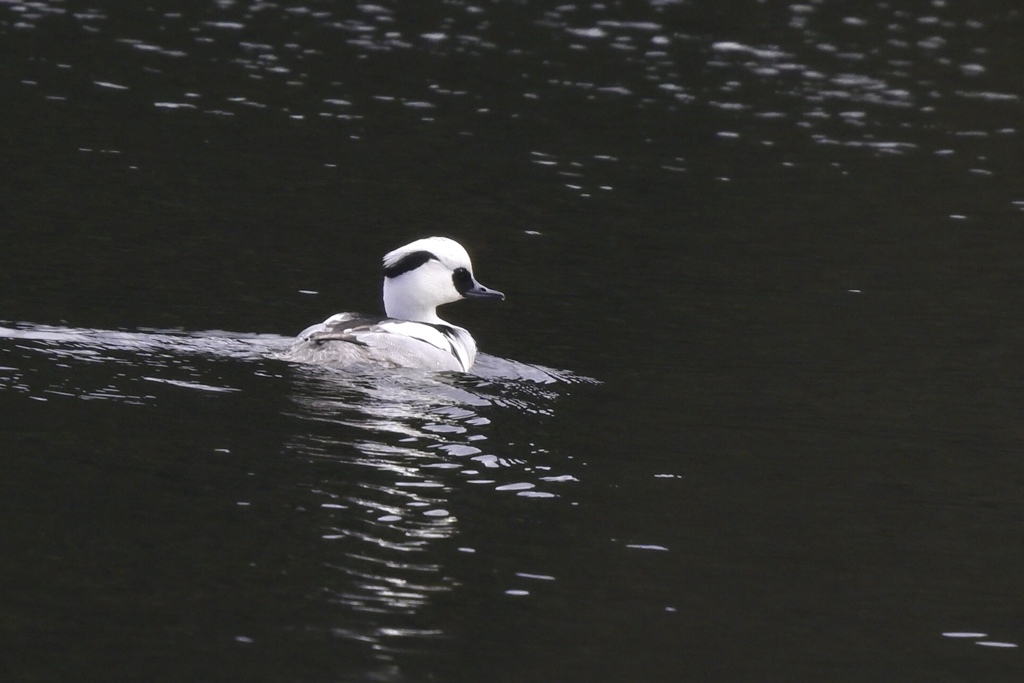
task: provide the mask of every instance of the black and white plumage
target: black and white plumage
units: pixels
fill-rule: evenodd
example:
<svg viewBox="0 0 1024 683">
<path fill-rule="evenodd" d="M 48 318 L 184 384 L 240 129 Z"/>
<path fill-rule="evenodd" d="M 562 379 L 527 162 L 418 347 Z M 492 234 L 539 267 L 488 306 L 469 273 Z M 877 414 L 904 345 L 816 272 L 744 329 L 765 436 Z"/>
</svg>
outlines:
<svg viewBox="0 0 1024 683">
<path fill-rule="evenodd" d="M 474 278 L 470 258 L 465 249 L 455 241 L 445 237 L 428 237 L 413 242 L 388 253 L 383 258 L 384 273 L 383 296 L 386 318 L 349 313 L 339 313 L 303 331 L 284 355 L 288 360 L 342 367 L 373 364 L 443 371 L 468 371 L 475 361 L 477 350 L 475 341 L 468 331 L 445 321 L 437 316 L 436 307 L 465 298 L 504 299 L 503 293 L 484 287 Z"/>
</svg>

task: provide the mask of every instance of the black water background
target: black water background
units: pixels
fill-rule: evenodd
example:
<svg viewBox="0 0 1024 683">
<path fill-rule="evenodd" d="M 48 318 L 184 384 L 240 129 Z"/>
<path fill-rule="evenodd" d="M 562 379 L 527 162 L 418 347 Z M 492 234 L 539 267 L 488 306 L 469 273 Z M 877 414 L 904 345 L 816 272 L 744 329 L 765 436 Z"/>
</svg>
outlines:
<svg viewBox="0 0 1024 683">
<path fill-rule="evenodd" d="M 836 679 L 1004 680 L 1020 670 L 1019 649 L 981 647 L 942 633 L 974 630 L 1011 644 L 1020 642 L 1022 287 L 1019 13 L 1010 2 L 892 8 L 741 3 L 558 10 L 540 5 L 417 5 L 383 13 L 320 3 L 305 12 L 181 3 L 180 18 L 112 3 L 91 15 L 83 6 L 29 20 L 10 2 L 4 10 L 0 319 L 20 323 L 110 329 L 222 330 L 287 335 L 335 310 L 377 307 L 379 255 L 407 239 L 435 232 L 461 238 L 474 254 L 479 278 L 510 296 L 500 308 L 453 306 L 450 317 L 471 327 L 486 352 L 596 376 L 603 384 L 562 390 L 547 415 L 476 406 L 496 453 L 573 474 L 556 499 L 527 499 L 447 479 L 443 501 L 459 522 L 426 551 L 424 594 L 440 593 L 404 615 L 386 610 L 385 626 L 431 631 L 407 651 L 361 647 L 367 621 L 337 586 L 354 553 L 320 541 L 324 528 L 359 526 L 319 505 L 394 484 L 392 474 L 350 464 L 373 440 L 396 446 L 394 438 L 351 425 L 359 410 L 338 409 L 348 420 L 315 427 L 293 401 L 324 389 L 267 359 L 157 358 L 167 375 L 240 390 L 199 393 L 144 379 L 153 369 L 124 352 L 117 362 L 56 361 L 24 342 L 5 345 L 3 406 L 7 535 L 4 632 L 14 680 L 247 677 L 268 680 L 402 679 L 479 680 Z M 141 384 L 137 402 L 78 400 L 121 372 L 116 398 Z M 171 57 L 118 39 L 185 52 Z M 566 31 L 598 26 L 605 37 Z"/>
</svg>

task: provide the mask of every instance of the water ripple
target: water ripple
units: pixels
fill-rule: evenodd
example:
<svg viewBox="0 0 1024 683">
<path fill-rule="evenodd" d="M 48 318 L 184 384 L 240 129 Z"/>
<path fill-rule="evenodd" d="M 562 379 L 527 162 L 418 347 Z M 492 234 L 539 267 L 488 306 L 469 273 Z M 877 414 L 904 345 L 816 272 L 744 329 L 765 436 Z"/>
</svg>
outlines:
<svg viewBox="0 0 1024 683">
<path fill-rule="evenodd" d="M 368 646 L 380 661 L 445 635 L 439 630 L 411 625 L 409 620 L 458 584 L 436 560 L 441 545 L 457 543 L 471 500 L 482 493 L 535 505 L 569 500 L 581 476 L 573 459 L 550 448 L 539 435 L 565 385 L 591 381 L 569 373 L 481 355 L 479 375 L 458 376 L 396 371 L 350 373 L 286 364 L 274 358 L 291 340 L 278 336 L 168 330 L 119 331 L 10 323 L 0 327 L 0 397 L 15 401 L 96 401 L 122 405 L 176 408 L 191 399 L 220 412 L 243 400 L 273 404 L 278 397 L 288 401 L 279 418 L 287 421 L 280 455 L 316 475 L 291 493 L 306 525 L 319 541 L 328 579 L 321 579 L 319 601 L 344 610 L 332 636 Z M 248 500 L 236 505 L 255 511 Z"/>
<path fill-rule="evenodd" d="M 597 120 L 603 107 L 624 105 L 623 132 L 653 125 L 679 129 L 679 114 L 709 106 L 730 122 L 717 137 L 724 144 L 772 146 L 780 135 L 800 134 L 809 143 L 886 155 L 945 147 L 934 139 L 943 129 L 960 125 L 958 112 L 943 104 L 950 99 L 967 100 L 981 107 L 1004 108 L 1002 129 L 1019 136 L 1012 106 L 1021 100 L 1020 84 L 999 80 L 998 54 L 1005 31 L 1003 19 L 968 9 L 955 13 L 943 5 L 918 13 L 879 3 L 859 8 L 857 13 L 799 3 L 775 12 L 751 11 L 763 29 L 752 35 L 739 23 L 698 32 L 680 30 L 702 24 L 700 9 L 666 2 L 629 7 L 563 5 L 551 8 L 525 6 L 512 13 L 498 7 L 447 5 L 424 17 L 371 3 L 282 7 L 271 4 L 220 3 L 206 12 L 127 13 L 123 6 L 102 1 L 93 9 L 71 13 L 58 3 L 0 2 L 0 35 L 12 31 L 82 31 L 127 53 L 118 73 L 88 80 L 95 87 L 123 96 L 122 108 L 144 103 L 169 116 L 277 116 L 298 124 L 325 119 L 347 128 L 346 138 L 360 140 L 375 123 L 402 116 L 411 125 L 455 127 L 463 136 L 486 138 L 526 120 L 547 116 L 545 108 L 567 96 Z M 73 102 L 82 95 L 76 81 L 89 77 L 77 64 L 36 60 L 23 84 L 51 102 Z M 549 179 L 583 200 L 616 183 L 578 180 L 562 168 Z M 547 153 L 580 161 L 605 153 L 595 135 L 584 150 L 552 147 Z M 685 156 L 685 149 L 663 134 L 658 139 L 665 156 Z M 213 77 L 181 88 L 183 75 L 207 69 Z M 883 122 L 890 135 L 884 146 L 873 133 Z M 524 60 L 530 50 L 542 50 L 545 59 Z M 405 91 L 381 91 L 403 80 Z M 380 102 L 400 105 L 396 110 L 380 111 Z M 661 158 L 651 169 L 677 166 Z M 466 106 L 446 107 L 456 99 L 466 100 Z M 129 35 L 118 35 L 119 26 L 131 26 Z M 287 33 L 276 30 L 282 21 L 292 28 Z"/>
</svg>

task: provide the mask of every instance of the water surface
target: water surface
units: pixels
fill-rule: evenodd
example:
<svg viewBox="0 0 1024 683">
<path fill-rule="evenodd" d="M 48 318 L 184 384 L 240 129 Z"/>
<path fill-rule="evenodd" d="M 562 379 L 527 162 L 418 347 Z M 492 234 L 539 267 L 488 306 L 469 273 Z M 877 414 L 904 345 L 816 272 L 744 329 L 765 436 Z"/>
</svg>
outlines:
<svg viewBox="0 0 1024 683">
<path fill-rule="evenodd" d="M 1019 677 L 1022 459 L 1023 221 L 1021 10 L 1008 0 L 955 3 L 501 3 L 168 2 L 154 8 L 115 2 L 0 1 L 2 244 L 0 251 L 0 504 L 5 522 L 0 635 L 10 680 L 755 680 L 1012 680 Z M 347 375 L 287 364 L 273 357 L 295 332 L 340 310 L 379 311 L 380 255 L 426 234 L 448 234 L 467 245 L 480 278 L 509 295 L 500 306 L 451 305 L 445 315 L 472 330 L 485 355 L 475 376 Z"/>
</svg>

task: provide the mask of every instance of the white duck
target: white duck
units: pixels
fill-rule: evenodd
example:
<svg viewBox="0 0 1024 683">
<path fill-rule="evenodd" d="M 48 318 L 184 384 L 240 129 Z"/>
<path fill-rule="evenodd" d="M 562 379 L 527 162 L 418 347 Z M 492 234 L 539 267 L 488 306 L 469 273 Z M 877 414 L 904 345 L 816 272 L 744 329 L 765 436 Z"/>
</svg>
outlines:
<svg viewBox="0 0 1024 683">
<path fill-rule="evenodd" d="M 468 331 L 443 320 L 436 313 L 436 306 L 466 298 L 505 299 L 502 293 L 485 287 L 475 280 L 469 255 L 459 243 L 446 237 L 429 237 L 417 240 L 386 254 L 383 259 L 384 272 L 383 295 L 386 318 L 349 313 L 339 313 L 303 331 L 284 355 L 287 360 L 345 367 L 366 364 L 419 368 L 438 371 L 468 371 L 475 361 L 477 350 L 475 341 Z"/>
</svg>

